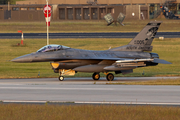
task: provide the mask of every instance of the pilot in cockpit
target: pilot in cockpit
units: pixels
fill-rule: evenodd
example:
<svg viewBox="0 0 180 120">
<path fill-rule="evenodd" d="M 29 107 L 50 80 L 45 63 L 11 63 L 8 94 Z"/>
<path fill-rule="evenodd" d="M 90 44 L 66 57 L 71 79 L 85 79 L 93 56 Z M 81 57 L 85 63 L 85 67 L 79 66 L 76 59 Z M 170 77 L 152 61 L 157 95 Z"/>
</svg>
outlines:
<svg viewBox="0 0 180 120">
<path fill-rule="evenodd" d="M 63 50 L 69 48 L 71 47 L 69 47 L 60 45 L 50 44 L 52 45 L 47 45 L 38 50 L 37 52 L 47 52 L 54 51 Z"/>
</svg>

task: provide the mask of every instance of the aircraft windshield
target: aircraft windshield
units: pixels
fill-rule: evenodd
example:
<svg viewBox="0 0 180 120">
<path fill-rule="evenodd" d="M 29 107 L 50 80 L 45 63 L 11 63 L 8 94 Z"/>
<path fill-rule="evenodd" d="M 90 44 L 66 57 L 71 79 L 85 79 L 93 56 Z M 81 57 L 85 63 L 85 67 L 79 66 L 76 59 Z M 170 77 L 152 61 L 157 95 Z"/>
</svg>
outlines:
<svg viewBox="0 0 180 120">
<path fill-rule="evenodd" d="M 38 50 L 37 52 L 47 52 L 54 51 L 63 50 L 69 48 L 71 47 L 68 47 L 60 45 L 56 45 L 52 44 L 54 45 L 47 45 Z"/>
</svg>

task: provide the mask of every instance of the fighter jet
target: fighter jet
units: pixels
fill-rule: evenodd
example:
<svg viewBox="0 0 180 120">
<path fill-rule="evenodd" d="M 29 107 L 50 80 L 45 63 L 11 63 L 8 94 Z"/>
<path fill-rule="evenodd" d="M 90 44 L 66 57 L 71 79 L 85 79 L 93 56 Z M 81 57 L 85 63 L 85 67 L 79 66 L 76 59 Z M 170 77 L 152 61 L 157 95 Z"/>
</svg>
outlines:
<svg viewBox="0 0 180 120">
<path fill-rule="evenodd" d="M 164 6 L 160 6 L 161 10 L 162 8 L 163 15 L 164 15 L 166 19 L 179 19 L 179 17 L 174 15 L 172 12 L 172 11 L 169 10 L 168 7 Z"/>
<path fill-rule="evenodd" d="M 115 23 L 116 26 L 117 24 L 116 25 L 117 22 L 123 26 L 125 25 L 122 23 L 125 18 L 125 15 L 123 13 L 119 13 L 119 14 L 116 20 L 114 20 L 114 19 L 111 14 L 112 13 L 108 13 L 108 14 L 104 16 L 105 21 L 108 23 L 107 26 L 112 25 L 110 24 Z"/>
<path fill-rule="evenodd" d="M 95 81 L 100 79 L 100 72 L 104 73 L 106 76 L 106 80 L 110 81 L 114 80 L 114 76 L 111 72 L 115 72 L 115 74 L 121 74 L 119 73 L 125 74 L 134 72 L 133 71 L 133 69 L 141 67 L 154 66 L 158 65 L 159 63 L 166 64 L 171 64 L 171 63 L 164 60 L 159 59 L 159 55 L 156 53 L 151 53 L 147 51 L 152 51 L 153 46 L 152 48 L 151 44 L 156 34 L 159 27 L 162 22 L 160 21 L 152 21 L 154 22 L 149 22 L 135 38 L 130 41 L 127 45 L 106 50 L 102 51 L 86 50 L 72 48 L 61 45 L 47 45 L 38 50 L 37 52 L 18 57 L 10 61 L 14 62 L 18 62 L 22 63 L 29 62 L 50 62 L 51 66 L 55 73 L 59 73 L 59 80 L 63 82 L 65 74 L 66 75 L 73 75 L 78 72 L 89 72 L 93 73 L 92 77 Z"/>
</svg>

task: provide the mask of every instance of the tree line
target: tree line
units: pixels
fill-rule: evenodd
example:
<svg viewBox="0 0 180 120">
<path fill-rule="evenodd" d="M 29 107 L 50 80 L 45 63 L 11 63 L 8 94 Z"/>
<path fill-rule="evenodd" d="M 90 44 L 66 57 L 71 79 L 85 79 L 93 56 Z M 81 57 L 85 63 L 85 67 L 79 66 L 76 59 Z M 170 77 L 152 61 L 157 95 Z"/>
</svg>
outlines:
<svg viewBox="0 0 180 120">
<path fill-rule="evenodd" d="M 16 1 L 18 0 L 0 0 L 0 5 L 8 4 L 9 1 L 10 3 L 11 4 L 16 4 Z"/>
</svg>

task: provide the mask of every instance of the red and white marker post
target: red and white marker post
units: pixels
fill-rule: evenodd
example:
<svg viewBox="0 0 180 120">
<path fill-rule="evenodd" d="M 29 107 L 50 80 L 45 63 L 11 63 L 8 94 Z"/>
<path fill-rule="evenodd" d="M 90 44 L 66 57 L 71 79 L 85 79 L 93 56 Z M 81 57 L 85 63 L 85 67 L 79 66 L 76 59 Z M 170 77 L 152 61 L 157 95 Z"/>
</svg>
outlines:
<svg viewBox="0 0 180 120">
<path fill-rule="evenodd" d="M 51 17 L 51 11 L 52 13 L 51 7 L 52 6 L 48 5 L 48 0 L 46 0 L 46 4 L 47 3 L 44 7 L 44 10 L 43 10 L 46 22 L 47 28 L 47 45 L 49 45 L 49 29 Z"/>
<path fill-rule="evenodd" d="M 23 32 L 20 30 L 18 30 L 18 33 L 21 33 L 21 45 L 23 45 L 23 39 L 24 41 Z"/>
</svg>

